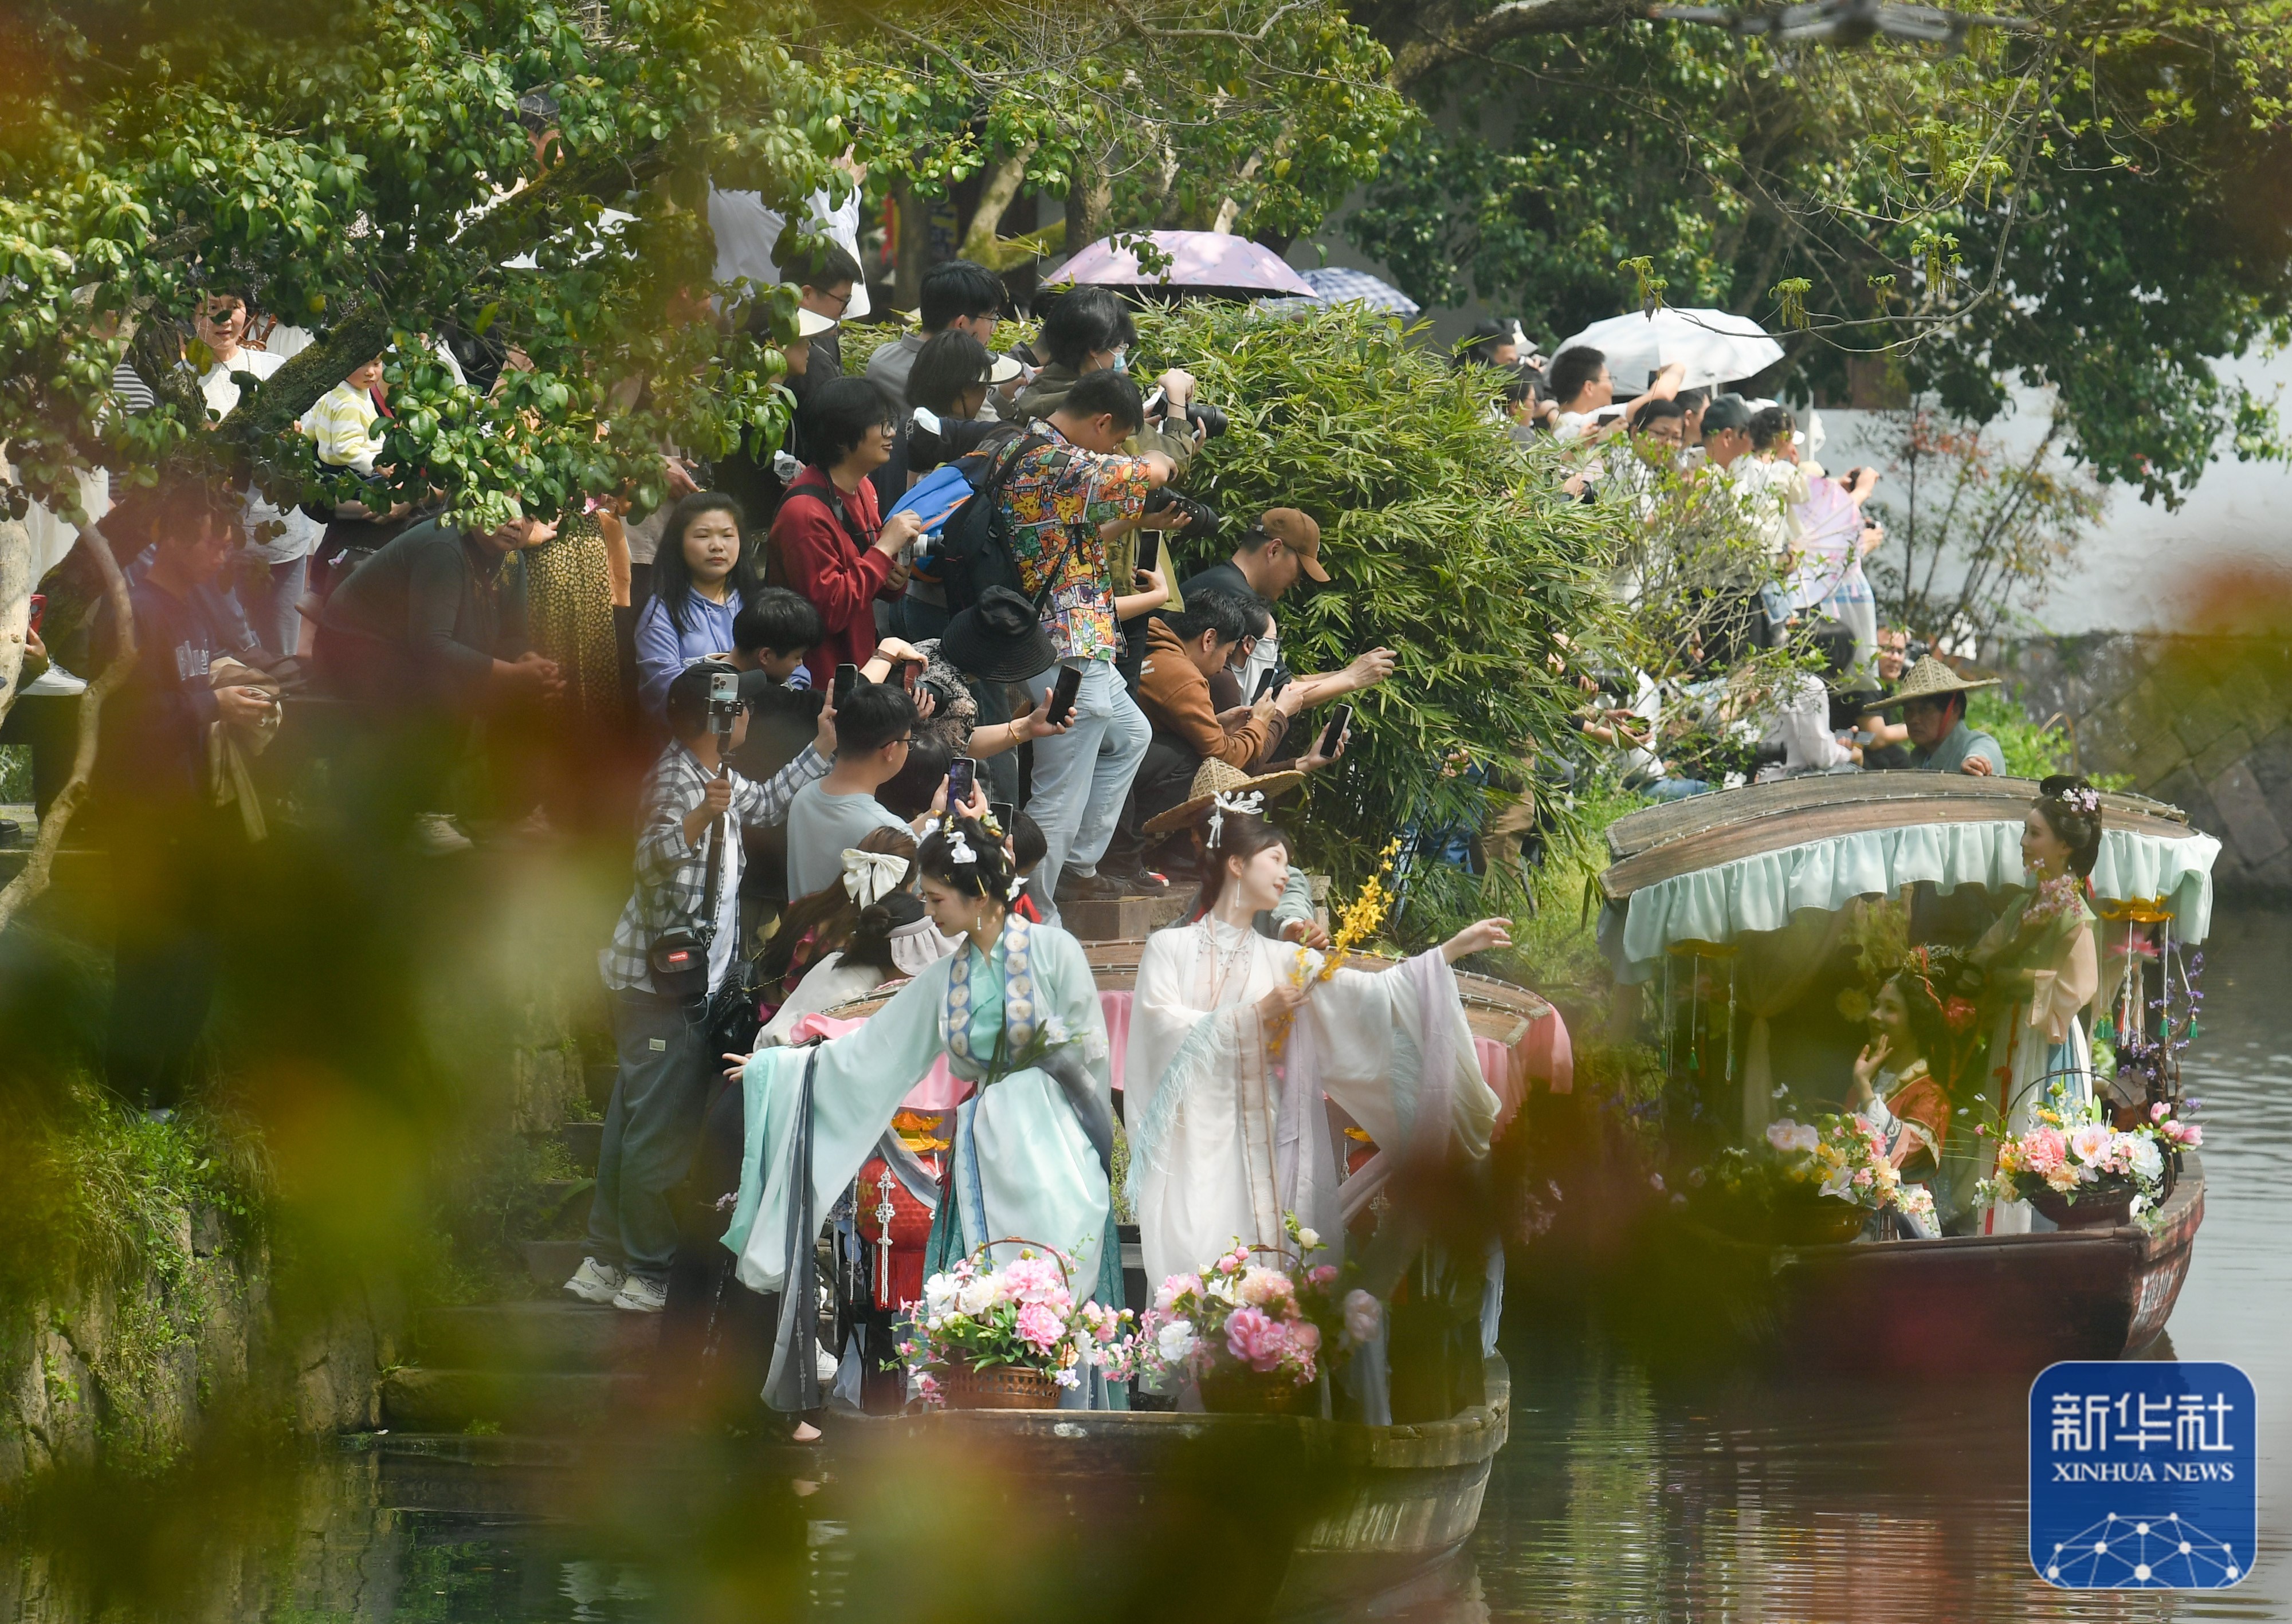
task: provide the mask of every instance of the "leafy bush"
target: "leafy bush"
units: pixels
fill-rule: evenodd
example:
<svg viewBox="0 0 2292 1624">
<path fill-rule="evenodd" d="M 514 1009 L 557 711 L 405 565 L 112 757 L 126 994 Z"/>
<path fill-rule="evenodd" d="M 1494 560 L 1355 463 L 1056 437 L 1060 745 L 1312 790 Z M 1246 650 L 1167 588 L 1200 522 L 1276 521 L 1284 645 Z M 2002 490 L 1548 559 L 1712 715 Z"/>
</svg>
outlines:
<svg viewBox="0 0 2292 1624">
<path fill-rule="evenodd" d="M 1546 471 L 1515 450 L 1494 411 L 1492 374 L 1452 370 L 1438 350 L 1413 341 L 1392 318 L 1349 305 L 1301 316 L 1200 301 L 1142 317 L 1142 372 L 1181 364 L 1199 381 L 1201 398 L 1229 412 L 1230 431 L 1207 444 L 1185 483 L 1227 521 L 1219 542 L 1180 545 L 1182 569 L 1201 568 L 1227 556 L 1234 538 L 1267 507 L 1297 506 L 1320 521 L 1331 586 L 1292 591 L 1278 607 L 1285 659 L 1298 671 L 1329 670 L 1380 644 L 1398 655 L 1392 679 L 1356 698 L 1353 747 L 1342 765 L 1315 777 L 1284 818 L 1309 863 L 1355 885 L 1388 838 L 1413 816 L 1457 824 L 1479 822 L 1489 795 L 1468 776 L 1442 776 L 1443 761 L 1460 750 L 1483 764 L 1512 763 L 1529 744 L 1562 736 L 1578 695 L 1553 663 L 1562 633 L 1579 647 L 1614 644 L 1619 615 L 1603 575 L 1624 519 L 1614 510 L 1568 502 Z"/>
<path fill-rule="evenodd" d="M 1967 719 L 1972 727 L 1992 735 L 2001 746 L 2009 776 L 2034 780 L 2074 770 L 2076 751 L 2073 738 L 2065 728 L 2035 721 L 1999 689 L 1981 689 L 1969 695 Z M 2130 776 L 2122 774 L 2095 774 L 2091 780 L 2102 789 L 2130 788 Z"/>
</svg>

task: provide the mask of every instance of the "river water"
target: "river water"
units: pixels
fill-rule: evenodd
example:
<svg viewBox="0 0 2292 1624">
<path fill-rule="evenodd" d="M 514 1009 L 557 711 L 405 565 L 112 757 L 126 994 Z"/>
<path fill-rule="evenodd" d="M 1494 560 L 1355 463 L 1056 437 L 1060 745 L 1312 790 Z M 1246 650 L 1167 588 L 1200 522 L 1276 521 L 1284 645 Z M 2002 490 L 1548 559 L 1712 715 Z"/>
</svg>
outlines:
<svg viewBox="0 0 2292 1624">
<path fill-rule="evenodd" d="M 2056 1592 L 2034 1578 L 2024 1555 L 2024 1383 L 1971 1381 L 1933 1386 L 1657 1380 L 1586 1323 L 1506 1323 L 1514 1381 L 1512 1440 L 1495 1465 L 1478 1535 L 1464 1558 L 1416 1595 L 1365 1601 L 1350 1617 L 1435 1624 L 1517 1618 L 1558 1620 L 2120 1620 L 2292 1619 L 2292 1522 L 2277 1498 L 2292 1443 L 2292 1271 L 2281 1238 L 2292 1226 L 2292 1153 L 2273 1116 L 2292 1087 L 2292 915 L 2227 915 L 2215 923 L 2202 1035 L 2188 1068 L 2207 1128 L 2207 1218 L 2161 1356 L 2230 1360 L 2246 1368 L 2261 1395 L 2262 1547 L 2249 1579 L 2231 1591 L 2190 1596 Z M 210 1540 L 182 1615 L 206 1621 L 456 1620 L 456 1624 L 875 1617 L 880 1607 L 843 1604 L 864 1589 L 836 1488 L 716 1470 L 648 1479 L 642 1472 L 585 1486 L 574 1510 L 547 1464 L 521 1466 L 514 1445 L 479 1439 L 469 1449 L 488 1465 L 368 1449 L 311 1462 L 265 1536 L 222 1561 Z M 42 1624 L 158 1613 L 102 1608 L 52 1580 L 52 1565 L 20 1550 L 0 1563 L 0 1619 Z M 1107 1616 L 1211 1617 L 1183 1604 L 1182 1581 L 1162 1609 L 1107 1608 Z M 914 1582 L 959 1558 L 918 1537 Z M 964 1613 L 983 1618 L 1052 1616 L 1015 1596 Z"/>
</svg>

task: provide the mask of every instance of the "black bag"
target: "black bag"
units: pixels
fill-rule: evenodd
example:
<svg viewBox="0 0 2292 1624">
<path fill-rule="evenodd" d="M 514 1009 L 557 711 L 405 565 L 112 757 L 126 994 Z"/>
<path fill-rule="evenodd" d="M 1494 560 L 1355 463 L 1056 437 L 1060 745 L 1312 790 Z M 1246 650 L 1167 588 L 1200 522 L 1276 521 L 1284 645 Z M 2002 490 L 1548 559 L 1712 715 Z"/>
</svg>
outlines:
<svg viewBox="0 0 2292 1624">
<path fill-rule="evenodd" d="M 1012 430 L 991 438 L 955 462 L 973 493 L 948 520 L 933 555 L 950 614 L 973 606 L 989 586 L 1002 586 L 1022 596 L 1031 596 L 1039 612 L 1057 572 L 1046 574 L 1045 591 L 1030 595 L 1025 590 L 999 498 L 1018 461 L 1029 452 L 1051 443 L 1046 437 Z M 1055 476 L 1072 458 L 1061 451 L 1049 471 Z"/>
<path fill-rule="evenodd" d="M 711 823 L 703 842 L 703 860 L 707 868 L 700 916 L 690 927 L 665 932 L 656 937 L 649 953 L 651 979 L 657 993 L 679 1000 L 706 999 L 710 993 L 709 966 L 722 877 L 722 864 L 717 850 L 722 818 Z"/>
</svg>

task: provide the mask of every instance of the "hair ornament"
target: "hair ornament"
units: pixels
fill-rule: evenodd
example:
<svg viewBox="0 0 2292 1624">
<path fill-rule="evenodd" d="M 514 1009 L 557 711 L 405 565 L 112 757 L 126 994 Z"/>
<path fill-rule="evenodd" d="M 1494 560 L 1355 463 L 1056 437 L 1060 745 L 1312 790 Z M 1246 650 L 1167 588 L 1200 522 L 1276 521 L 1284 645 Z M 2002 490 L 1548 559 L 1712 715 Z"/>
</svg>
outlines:
<svg viewBox="0 0 2292 1624">
<path fill-rule="evenodd" d="M 847 848 L 841 854 L 843 888 L 853 902 L 864 909 L 904 887 L 911 862 L 908 856 Z"/>
<path fill-rule="evenodd" d="M 2069 809 L 2086 816 L 2096 816 L 2101 811 L 2100 793 L 2088 784 L 2069 788 L 2062 792 L 2057 798 Z"/>
<path fill-rule="evenodd" d="M 975 864 L 979 859 L 962 830 L 958 827 L 946 831 L 950 863 L 959 865 Z"/>
<path fill-rule="evenodd" d="M 1208 845 L 1215 847 L 1221 843 L 1224 816 L 1228 813 L 1262 816 L 1263 802 L 1263 793 L 1254 791 L 1240 794 L 1222 791 L 1213 794 L 1208 826 Z"/>
<path fill-rule="evenodd" d="M 1006 902 L 1015 904 L 1024 890 L 1028 882 L 1025 875 L 1014 875 L 1006 891 Z"/>
</svg>

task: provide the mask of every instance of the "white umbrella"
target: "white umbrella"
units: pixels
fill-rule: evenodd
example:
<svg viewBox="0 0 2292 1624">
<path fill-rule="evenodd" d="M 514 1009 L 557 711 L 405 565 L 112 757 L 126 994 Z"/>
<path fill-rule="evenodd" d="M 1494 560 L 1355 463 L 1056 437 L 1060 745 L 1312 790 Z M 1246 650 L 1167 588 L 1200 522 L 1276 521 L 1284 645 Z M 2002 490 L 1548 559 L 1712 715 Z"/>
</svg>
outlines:
<svg viewBox="0 0 2292 1624">
<path fill-rule="evenodd" d="M 1594 324 L 1561 343 L 1554 354 L 1586 346 L 1605 355 L 1619 398 L 1638 394 L 1667 364 L 1683 363 L 1686 372 L 1683 387 L 1703 387 L 1750 377 L 1783 358 L 1784 350 L 1753 319 L 1722 310 L 1661 307 L 1650 314 L 1634 312 Z"/>
</svg>

